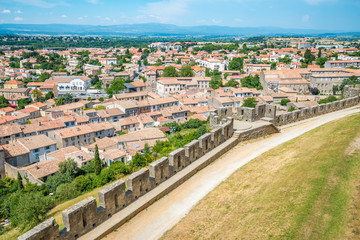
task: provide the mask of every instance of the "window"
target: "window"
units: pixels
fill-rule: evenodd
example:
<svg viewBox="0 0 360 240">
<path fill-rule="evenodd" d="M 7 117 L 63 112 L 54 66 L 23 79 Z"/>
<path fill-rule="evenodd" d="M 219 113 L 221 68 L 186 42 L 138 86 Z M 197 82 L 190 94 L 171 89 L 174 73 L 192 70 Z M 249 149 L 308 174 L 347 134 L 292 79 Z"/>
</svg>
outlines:
<svg viewBox="0 0 360 240">
<path fill-rule="evenodd" d="M 50 149 L 50 146 L 46 146 L 45 149 L 48 150 Z"/>
<path fill-rule="evenodd" d="M 35 154 L 36 153 L 39 152 L 39 149 L 34 149 Z"/>
</svg>

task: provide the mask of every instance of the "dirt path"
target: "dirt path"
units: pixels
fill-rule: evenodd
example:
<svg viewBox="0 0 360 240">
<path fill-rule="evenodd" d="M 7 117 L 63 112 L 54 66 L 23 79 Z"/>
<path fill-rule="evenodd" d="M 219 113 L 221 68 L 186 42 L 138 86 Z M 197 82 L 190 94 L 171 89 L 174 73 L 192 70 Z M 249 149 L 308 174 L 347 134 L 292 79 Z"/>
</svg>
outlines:
<svg viewBox="0 0 360 240">
<path fill-rule="evenodd" d="M 183 184 L 169 194 L 158 201 L 145 210 L 140 213 L 131 220 L 109 235 L 104 239 L 146 239 L 148 240 L 160 238 L 165 232 L 171 228 L 182 218 L 188 213 L 193 206 L 219 184 L 227 178 L 238 169 L 253 159 L 259 156 L 263 153 L 279 145 L 319 126 L 326 123 L 355 113 L 360 112 L 359 107 L 355 107 L 324 115 L 293 124 L 282 128 L 282 132 L 260 140 L 246 144 L 239 144 L 212 164 L 199 172 Z"/>
</svg>

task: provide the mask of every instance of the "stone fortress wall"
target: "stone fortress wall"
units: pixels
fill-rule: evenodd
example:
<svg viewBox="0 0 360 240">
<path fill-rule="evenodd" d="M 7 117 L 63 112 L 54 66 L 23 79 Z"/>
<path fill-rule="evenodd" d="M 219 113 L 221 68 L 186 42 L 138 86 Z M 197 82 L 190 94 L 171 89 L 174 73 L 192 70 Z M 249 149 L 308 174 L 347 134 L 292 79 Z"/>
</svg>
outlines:
<svg viewBox="0 0 360 240">
<path fill-rule="evenodd" d="M 344 90 L 344 99 L 316 106 L 281 114 L 276 116 L 276 106 L 274 105 L 264 104 L 258 105 L 254 108 L 239 107 L 234 115 L 234 118 L 245 121 L 253 122 L 261 119 L 272 123 L 276 126 L 280 126 L 285 125 L 320 115 L 347 108 L 354 106 L 359 104 L 360 88 L 359 84 L 355 87 L 346 86 Z"/>
<path fill-rule="evenodd" d="M 182 148 L 176 150 L 170 153 L 168 157 L 164 157 L 150 164 L 149 169 L 144 168 L 134 173 L 127 179 L 126 183 L 121 180 L 116 181 L 99 192 L 99 207 L 97 207 L 96 199 L 92 197 L 87 198 L 62 212 L 63 217 L 64 229 L 59 232 L 58 225 L 52 217 L 32 229 L 18 238 L 19 240 L 30 239 L 38 240 L 53 239 L 75 239 L 93 229 L 97 226 L 128 205 L 135 201 L 141 196 L 145 194 L 195 161 L 233 136 L 233 125 L 234 123 L 232 118 L 222 119 L 223 123 L 215 128 L 209 133 L 205 134 L 198 139 L 189 143 Z"/>
<path fill-rule="evenodd" d="M 181 148 L 170 153 L 168 157 L 164 157 L 150 164 L 149 169 L 144 168 L 132 174 L 126 182 L 119 180 L 106 187 L 99 192 L 99 208 L 94 197 L 89 197 L 62 212 L 63 216 L 64 229 L 59 232 L 59 227 L 54 218 L 50 218 L 32 229 L 18 238 L 19 240 L 76 239 L 82 235 L 94 229 L 100 224 L 135 201 L 140 197 L 153 189 L 185 168 L 189 171 L 173 184 L 168 186 L 166 190 L 154 197 L 141 207 L 132 212 L 116 225 L 117 228 L 126 221 L 175 188 L 188 179 L 198 171 L 205 167 L 235 146 L 240 142 L 279 132 L 277 127 L 320 115 L 354 106 L 360 103 L 360 90 L 347 87 L 344 94 L 348 98 L 330 103 L 282 114 L 276 116 L 276 106 L 267 104 L 259 105 L 254 109 L 240 107 L 234 115 L 231 108 L 221 108 L 210 115 L 211 132 L 202 136 Z M 264 120 L 269 123 L 254 128 L 239 130 L 234 133 L 234 117 L 244 121 Z M 105 237 L 105 233 L 97 235 Z M 108 234 L 112 229 L 107 230 Z"/>
</svg>

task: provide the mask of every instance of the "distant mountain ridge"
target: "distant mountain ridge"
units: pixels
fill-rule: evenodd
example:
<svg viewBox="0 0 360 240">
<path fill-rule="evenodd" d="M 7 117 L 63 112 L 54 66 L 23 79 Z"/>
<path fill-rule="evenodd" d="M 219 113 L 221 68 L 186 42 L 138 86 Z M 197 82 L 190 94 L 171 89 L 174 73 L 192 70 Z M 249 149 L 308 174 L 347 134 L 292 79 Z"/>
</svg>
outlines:
<svg viewBox="0 0 360 240">
<path fill-rule="evenodd" d="M 43 34 L 48 35 L 78 35 L 83 36 L 87 35 L 108 36 L 167 36 L 171 35 L 186 36 L 248 36 L 261 35 L 263 36 L 270 35 L 343 35 L 360 36 L 360 32 L 352 32 L 332 31 L 308 29 L 281 28 L 277 27 L 242 27 L 212 26 L 179 26 L 170 24 L 150 23 L 144 24 L 134 24 L 112 25 L 103 26 L 97 25 L 83 25 L 61 24 L 0 24 L 0 34 L 35 35 Z"/>
</svg>

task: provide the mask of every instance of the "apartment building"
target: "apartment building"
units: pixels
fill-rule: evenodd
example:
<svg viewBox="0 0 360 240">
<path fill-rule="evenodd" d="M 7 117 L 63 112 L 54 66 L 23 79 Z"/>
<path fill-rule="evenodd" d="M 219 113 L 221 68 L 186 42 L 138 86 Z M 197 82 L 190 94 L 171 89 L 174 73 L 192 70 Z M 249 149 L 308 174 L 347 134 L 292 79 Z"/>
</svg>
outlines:
<svg viewBox="0 0 360 240">
<path fill-rule="evenodd" d="M 22 131 L 20 127 L 17 123 L 10 123 L 12 124 L 0 125 L 0 145 L 8 144 L 9 143 L 17 141 L 15 140 L 22 137 L 23 135 Z"/>
<path fill-rule="evenodd" d="M 296 69 L 290 70 L 280 70 L 260 71 L 260 82 L 262 85 L 264 90 L 272 90 L 278 93 L 278 89 L 282 87 L 286 87 L 295 91 L 299 93 L 307 93 L 309 85 L 309 80 L 311 73 L 308 69 Z"/>
<path fill-rule="evenodd" d="M 91 85 L 90 81 L 91 79 L 85 76 L 52 76 L 51 78 L 46 80 L 45 83 L 55 83 L 57 84 L 58 94 L 61 95 L 67 93 L 78 93 L 85 92 L 89 89 Z"/>
<path fill-rule="evenodd" d="M 213 70 L 223 71 L 226 70 L 227 66 L 227 61 L 223 60 L 221 60 L 214 58 L 208 58 L 203 60 L 201 59 L 197 59 L 196 61 L 199 65 L 210 69 Z"/>
<path fill-rule="evenodd" d="M 346 68 L 351 67 L 360 68 L 360 60 L 335 60 L 333 61 L 327 61 L 324 66 L 326 67 L 324 68 Z"/>
<path fill-rule="evenodd" d="M 263 70 L 271 70 L 271 64 L 244 64 L 243 69 L 244 67 L 244 72 L 247 74 L 251 74 L 255 72 L 259 72 Z"/>
<path fill-rule="evenodd" d="M 48 133 L 49 137 L 54 140 L 57 144 L 57 148 L 62 148 L 70 146 L 74 146 L 79 147 L 87 145 L 93 143 L 95 138 L 101 138 L 113 136 L 118 131 L 115 126 L 110 123 L 106 122 L 100 123 L 95 123 L 84 125 L 76 126 L 68 128 L 58 130 Z"/>
<path fill-rule="evenodd" d="M 56 150 L 56 142 L 52 140 L 44 135 L 39 135 L 35 136 L 27 137 L 18 139 L 16 142 L 10 143 L 2 146 L 4 150 L 5 154 L 5 158 L 6 162 L 13 166 L 17 167 L 24 166 L 40 161 L 40 156 L 41 156 Z"/>
</svg>

